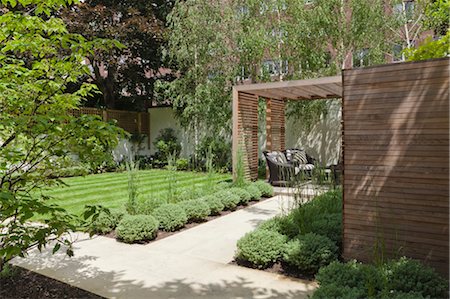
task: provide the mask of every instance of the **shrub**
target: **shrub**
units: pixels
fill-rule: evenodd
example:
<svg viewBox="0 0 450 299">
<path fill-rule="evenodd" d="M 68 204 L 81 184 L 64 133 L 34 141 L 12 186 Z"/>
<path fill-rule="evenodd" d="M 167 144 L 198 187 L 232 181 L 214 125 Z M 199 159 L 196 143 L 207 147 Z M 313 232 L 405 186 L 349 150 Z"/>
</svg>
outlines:
<svg viewBox="0 0 450 299">
<path fill-rule="evenodd" d="M 95 221 L 93 221 L 92 226 L 92 231 L 95 233 L 102 234 L 106 234 L 114 230 L 119 222 L 122 218 L 124 214 L 124 212 L 116 210 L 111 210 L 109 214 L 105 212 L 101 212 Z"/>
<path fill-rule="evenodd" d="M 224 181 L 222 181 L 218 183 L 213 187 L 214 191 L 219 191 L 233 187 L 232 186 L 232 182 Z"/>
<path fill-rule="evenodd" d="M 320 285 L 326 287 L 330 285 L 335 285 L 344 286 L 350 288 L 355 288 L 361 293 L 365 295 L 362 297 L 373 297 L 383 288 L 383 281 L 381 273 L 379 269 L 372 265 L 364 265 L 355 261 L 351 261 L 347 263 L 342 263 L 335 261 L 324 267 L 320 268 L 316 276 L 316 279 Z"/>
<path fill-rule="evenodd" d="M 187 222 L 187 216 L 183 208 L 175 204 L 164 204 L 154 210 L 152 214 L 159 222 L 159 226 L 162 230 L 167 231 L 174 231 L 179 229 L 183 227 Z"/>
<path fill-rule="evenodd" d="M 210 215 L 211 211 L 207 203 L 200 199 L 195 199 L 197 200 L 190 200 L 182 202 L 181 202 L 177 205 L 179 205 L 183 208 L 189 221 L 200 222 L 206 220 L 206 218 Z"/>
<path fill-rule="evenodd" d="M 314 293 L 311 299 L 353 299 L 366 298 L 365 294 L 363 290 L 356 288 L 352 288 L 344 285 L 332 284 L 328 284 L 330 285 L 320 286 Z"/>
<path fill-rule="evenodd" d="M 331 240 L 339 247 L 342 242 L 342 214 L 336 213 L 331 214 L 327 214 L 321 215 L 316 219 L 312 221 L 309 227 L 310 231 L 311 232 L 328 237 Z"/>
<path fill-rule="evenodd" d="M 262 196 L 267 197 L 272 197 L 274 193 L 273 186 L 263 181 L 257 181 L 252 184 L 255 186 L 259 189 L 262 194 Z"/>
<path fill-rule="evenodd" d="M 259 200 L 261 198 L 262 194 L 258 187 L 252 184 L 245 186 L 245 190 L 251 195 L 251 200 Z"/>
<path fill-rule="evenodd" d="M 153 143 L 157 151 L 155 155 L 157 159 L 163 162 L 163 163 L 167 163 L 170 155 L 174 155 L 175 158 L 177 158 L 181 151 L 181 145 L 176 136 L 174 129 L 170 128 L 166 128 L 161 130 L 160 130 L 159 134 Z"/>
<path fill-rule="evenodd" d="M 195 188 L 190 189 L 186 189 L 182 191 L 178 196 L 177 194 L 177 202 L 185 201 L 188 200 L 197 199 L 205 195 L 206 195 L 207 192 L 205 190 L 197 188 Z"/>
<path fill-rule="evenodd" d="M 224 206 L 224 209 L 229 210 L 234 210 L 238 204 L 239 204 L 240 200 L 239 196 L 227 190 L 223 190 L 213 194 L 216 198 L 220 199 L 220 200 Z"/>
<path fill-rule="evenodd" d="M 152 240 L 156 237 L 158 228 L 158 221 L 153 217 L 149 215 L 125 215 L 119 223 L 116 229 L 118 239 L 123 241 L 129 243 L 140 241 L 145 241 Z"/>
<path fill-rule="evenodd" d="M 137 203 L 137 210 L 138 214 L 147 215 L 151 215 L 154 210 L 160 206 L 167 203 L 167 199 L 157 198 L 148 198 L 147 200 L 141 201 Z"/>
<path fill-rule="evenodd" d="M 419 293 L 425 297 L 438 298 L 444 298 L 448 296 L 448 282 L 437 274 L 434 269 L 414 260 L 403 257 L 401 258 L 390 262 L 385 265 L 384 270 L 386 276 L 388 292 L 395 291 L 407 293 L 410 292 L 415 292 Z"/>
<path fill-rule="evenodd" d="M 240 200 L 240 202 L 238 203 L 245 205 L 251 200 L 251 196 L 245 189 L 234 187 L 235 188 L 230 188 L 229 191 L 238 196 L 239 196 Z"/>
<path fill-rule="evenodd" d="M 176 165 L 176 169 L 179 170 L 188 170 L 189 166 L 189 161 L 187 159 L 183 158 L 184 159 L 178 159 L 175 164 Z"/>
<path fill-rule="evenodd" d="M 221 200 L 213 195 L 210 195 L 203 197 L 200 199 L 207 203 L 210 209 L 211 213 L 211 215 L 216 215 L 223 211 L 225 207 L 224 206 Z"/>
<path fill-rule="evenodd" d="M 282 254 L 284 246 L 286 241 L 286 237 L 274 231 L 262 230 L 255 230 L 255 231 L 248 233 L 239 240 L 238 239 L 236 257 L 239 261 L 246 261 L 259 268 L 265 268 L 278 261 Z"/>
<path fill-rule="evenodd" d="M 286 246 L 285 252 L 283 256 L 283 261 L 292 266 L 294 266 L 303 272 L 310 273 L 315 273 L 322 267 L 337 259 L 337 253 L 338 249 L 332 241 L 326 237 L 312 233 L 297 237 L 298 239 L 291 240 Z"/>
</svg>

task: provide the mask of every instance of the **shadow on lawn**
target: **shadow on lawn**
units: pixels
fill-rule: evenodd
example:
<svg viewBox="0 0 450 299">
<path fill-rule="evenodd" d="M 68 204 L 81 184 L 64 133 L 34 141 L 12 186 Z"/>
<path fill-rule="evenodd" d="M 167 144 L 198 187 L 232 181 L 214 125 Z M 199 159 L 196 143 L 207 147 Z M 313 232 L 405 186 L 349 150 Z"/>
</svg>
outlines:
<svg viewBox="0 0 450 299">
<path fill-rule="evenodd" d="M 32 252 L 27 259 L 16 260 L 15 264 L 64 282 L 108 298 L 156 298 L 160 299 L 169 298 L 268 298 L 273 299 L 306 298 L 314 288 L 313 284 L 305 286 L 305 290 L 292 290 L 280 291 L 270 287 L 271 278 L 267 279 L 267 284 L 263 287 L 255 286 L 251 279 L 251 275 L 247 277 L 235 276 L 231 279 L 214 278 L 218 273 L 211 272 L 201 276 L 200 282 L 193 282 L 191 278 L 171 279 L 157 275 L 150 269 L 143 268 L 141 273 L 134 272 L 132 275 L 126 271 L 103 271 L 94 265 L 99 258 L 92 256 L 76 256 L 70 259 L 61 252 L 53 255 L 49 252 Z M 145 278 L 152 276 L 152 280 L 135 279 L 135 276 Z M 229 268 L 225 270 L 228 275 L 234 269 Z M 291 279 L 286 278 L 286 283 Z"/>
</svg>

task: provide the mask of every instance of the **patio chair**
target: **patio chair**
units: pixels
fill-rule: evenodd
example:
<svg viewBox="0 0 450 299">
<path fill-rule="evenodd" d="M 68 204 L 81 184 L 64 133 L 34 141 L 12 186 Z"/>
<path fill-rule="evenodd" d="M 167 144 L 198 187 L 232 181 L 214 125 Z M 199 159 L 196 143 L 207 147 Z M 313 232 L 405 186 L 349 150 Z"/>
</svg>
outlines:
<svg viewBox="0 0 450 299">
<path fill-rule="evenodd" d="M 304 151 L 296 149 L 290 149 L 282 152 L 278 151 L 274 151 L 270 152 L 266 151 L 263 152 L 266 159 L 269 170 L 269 183 L 275 186 L 287 186 L 297 176 L 303 175 L 306 177 L 311 175 L 311 172 L 314 168 L 314 159 L 306 154 Z"/>
</svg>

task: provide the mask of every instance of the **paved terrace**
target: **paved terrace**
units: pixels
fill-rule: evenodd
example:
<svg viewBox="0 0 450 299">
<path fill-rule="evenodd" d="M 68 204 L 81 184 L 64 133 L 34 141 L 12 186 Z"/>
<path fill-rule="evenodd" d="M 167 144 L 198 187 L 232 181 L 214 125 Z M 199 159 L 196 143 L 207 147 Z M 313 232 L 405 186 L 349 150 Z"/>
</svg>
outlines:
<svg viewBox="0 0 450 299">
<path fill-rule="evenodd" d="M 289 207 L 289 197 L 279 195 L 254 205 L 208 222 L 158 241 L 145 245 L 134 244 L 130 245 L 118 242 L 114 239 L 101 236 L 96 236 L 91 239 L 85 234 L 76 235 L 77 240 L 74 246 L 75 257 L 69 258 L 61 252 L 51 256 L 51 247 L 41 254 L 36 251 L 31 252 L 28 258 L 14 260 L 15 264 L 108 298 L 257 298 L 306 298 L 316 287 L 316 283 L 288 278 L 275 274 L 228 264 L 232 261 L 236 247 L 236 241 L 247 232 L 251 231 L 261 222 L 274 216 Z"/>
</svg>

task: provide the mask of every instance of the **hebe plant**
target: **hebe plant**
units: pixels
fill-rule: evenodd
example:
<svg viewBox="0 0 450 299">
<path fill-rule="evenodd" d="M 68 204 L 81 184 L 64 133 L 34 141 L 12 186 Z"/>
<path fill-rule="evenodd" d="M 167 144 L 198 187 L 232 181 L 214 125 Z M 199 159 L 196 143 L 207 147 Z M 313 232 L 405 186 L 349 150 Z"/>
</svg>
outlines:
<svg viewBox="0 0 450 299">
<path fill-rule="evenodd" d="M 158 222 L 153 216 L 147 215 L 125 215 L 119 223 L 116 228 L 116 232 L 118 239 L 128 243 L 153 240 L 156 237 L 158 229 Z"/>
<path fill-rule="evenodd" d="M 176 204 L 164 204 L 154 210 L 152 214 L 159 222 L 160 228 L 165 231 L 175 231 L 182 228 L 187 223 L 188 219 L 186 214 L 183 208 Z"/>
<path fill-rule="evenodd" d="M 181 202 L 177 205 L 180 205 L 184 210 L 187 216 L 188 221 L 200 222 L 206 220 L 209 215 L 210 215 L 211 211 L 207 203 L 200 199 L 195 199 L 197 200 L 190 200 Z"/>
<path fill-rule="evenodd" d="M 258 229 L 243 236 L 237 243 L 237 249 L 235 257 L 239 261 L 246 261 L 259 268 L 266 268 L 279 260 L 283 253 L 286 237 L 276 232 L 267 230 Z"/>
</svg>

